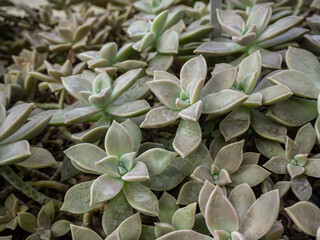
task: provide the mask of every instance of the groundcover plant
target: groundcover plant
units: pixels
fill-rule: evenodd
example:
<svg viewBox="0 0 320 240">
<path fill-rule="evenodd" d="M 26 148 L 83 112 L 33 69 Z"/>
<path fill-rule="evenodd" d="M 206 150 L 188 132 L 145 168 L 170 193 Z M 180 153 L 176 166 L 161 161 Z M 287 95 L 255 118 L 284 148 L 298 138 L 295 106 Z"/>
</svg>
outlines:
<svg viewBox="0 0 320 240">
<path fill-rule="evenodd" d="M 316 0 L 46 0 L 0 0 L 0 240 L 157 240 L 303 240 L 320 239 L 320 1 Z"/>
</svg>

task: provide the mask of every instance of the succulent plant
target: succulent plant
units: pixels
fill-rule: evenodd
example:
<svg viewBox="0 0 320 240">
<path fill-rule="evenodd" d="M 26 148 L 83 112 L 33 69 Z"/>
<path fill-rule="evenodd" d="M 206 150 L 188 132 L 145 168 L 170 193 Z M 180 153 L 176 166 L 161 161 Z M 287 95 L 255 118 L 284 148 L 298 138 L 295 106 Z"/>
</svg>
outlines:
<svg viewBox="0 0 320 240">
<path fill-rule="evenodd" d="M 142 123 L 140 127 L 145 128 L 157 128 L 167 126 L 182 117 L 173 144 L 174 149 L 183 157 L 187 157 L 191 153 L 197 149 L 201 141 L 201 130 L 198 121 L 202 113 L 207 114 L 214 114 L 218 112 L 222 112 L 231 105 L 234 106 L 245 101 L 248 97 L 244 94 L 233 90 L 226 90 L 216 93 L 213 90 L 208 84 L 204 86 L 204 82 L 207 74 L 207 67 L 205 59 L 201 56 L 190 59 L 185 63 L 181 69 L 180 76 L 180 80 L 171 74 L 159 71 L 155 72 L 154 81 L 148 82 L 151 90 L 157 97 L 164 106 L 155 108 L 149 111 L 145 119 Z M 224 101 L 225 97 L 233 95 L 232 101 Z M 170 89 L 170 92 L 165 92 L 164 89 Z"/>
<path fill-rule="evenodd" d="M 159 200 L 159 216 L 160 222 L 155 223 L 155 237 L 159 238 L 164 235 L 171 232 L 181 230 L 191 229 L 194 227 L 197 207 L 197 203 L 192 203 L 185 207 L 179 208 L 176 203 L 176 199 L 165 191 Z"/>
<path fill-rule="evenodd" d="M 268 80 L 274 84 L 283 85 L 287 86 L 292 91 L 295 96 L 290 98 L 285 101 L 280 102 L 273 105 L 267 111 L 266 115 L 275 121 L 286 126 L 295 127 L 301 126 L 316 118 L 318 115 L 316 98 L 317 99 L 320 92 L 319 84 L 320 74 L 320 64 L 316 57 L 311 53 L 305 50 L 292 47 L 289 47 L 286 56 L 286 63 L 289 69 L 287 70 L 283 70 L 269 77 Z M 317 123 L 315 127 L 317 130 Z"/>
<path fill-rule="evenodd" d="M 306 29 L 297 27 L 293 27 L 301 21 L 302 21 L 302 17 L 293 16 L 289 16 L 282 18 L 270 25 L 269 24 L 272 14 L 272 9 L 270 3 L 266 3 L 257 6 L 253 9 L 246 21 L 242 17 L 232 10 L 217 10 L 218 20 L 226 36 L 233 38 L 231 39 L 224 37 L 217 38 L 210 42 L 204 43 L 194 51 L 197 54 L 204 54 L 212 56 L 223 56 L 239 52 L 244 54 L 238 59 L 241 59 L 257 50 L 261 49 L 262 61 L 262 66 L 269 68 L 279 69 L 282 59 L 281 54 L 267 50 L 265 50 L 294 40 L 306 33 Z"/>
<path fill-rule="evenodd" d="M 246 184 L 239 185 L 231 191 L 228 199 L 218 185 L 215 187 L 207 181 L 201 190 L 199 198 L 199 205 L 201 212 L 205 218 L 205 223 L 208 229 L 215 239 L 241 239 L 252 240 L 261 238 L 274 226 L 279 211 L 280 201 L 278 190 L 275 190 L 262 195 L 257 200 L 251 188 Z M 159 240 L 167 240 L 192 237 L 192 239 L 207 240 L 212 239 L 208 235 L 200 234 L 192 230 L 180 230 L 171 232 L 159 238 Z M 238 201 L 243 198 L 247 201 Z"/>
<path fill-rule="evenodd" d="M 155 175 L 161 173 L 175 158 L 177 154 L 160 148 L 153 148 L 137 156 L 138 151 L 141 139 L 141 134 L 139 129 L 132 121 L 128 120 L 120 124 L 114 121 L 106 134 L 105 143 L 105 151 L 94 145 L 86 143 L 78 144 L 70 148 L 65 151 L 66 155 L 71 159 L 74 166 L 80 170 L 86 172 L 101 175 L 93 181 L 82 183 L 90 188 L 90 195 L 85 198 L 90 198 L 90 202 L 81 202 L 75 206 L 74 201 L 76 196 L 72 194 L 76 191 L 80 192 L 80 188 L 87 192 L 87 188 L 84 189 L 80 186 L 76 185 L 67 192 L 62 210 L 73 212 L 85 212 L 89 210 L 98 203 L 111 200 L 121 192 L 123 192 L 130 206 L 142 213 L 152 216 L 157 216 L 159 210 L 158 201 L 154 193 L 139 182 L 146 182 L 150 177 L 150 175 Z M 141 199 L 135 196 L 143 196 Z"/>
<path fill-rule="evenodd" d="M 221 187 L 228 186 L 234 187 L 240 184 L 247 183 L 250 187 L 255 186 L 261 183 L 270 173 L 266 171 L 261 167 L 257 165 L 259 158 L 259 154 L 255 158 L 247 158 L 243 159 L 243 147 L 244 141 L 236 142 L 235 143 L 229 144 L 220 149 L 212 165 L 209 167 L 205 165 L 201 165 L 196 168 L 191 176 L 195 180 L 203 184 L 207 180 L 213 184 Z"/>
<path fill-rule="evenodd" d="M 0 0 L 0 136 L 0 202 L 0 240 L 20 239 L 129 240 L 255 240 L 320 239 L 320 212 L 318 204 L 320 180 L 320 95 L 319 30 L 319 1 L 265 0 L 188 1 L 174 0 L 45 0 L 40 7 L 35 3 Z"/>
<path fill-rule="evenodd" d="M 205 217 L 207 226 L 209 230 L 215 238 L 221 237 L 229 235 L 229 238 L 234 239 L 238 239 L 238 237 L 242 237 L 247 240 L 252 239 L 258 239 L 265 235 L 271 228 L 275 222 L 278 214 L 280 202 L 278 191 L 276 190 L 269 192 L 260 196 L 260 198 L 256 199 L 252 189 L 246 184 L 239 185 L 230 192 L 229 199 L 225 196 L 219 186 L 215 187 L 212 192 L 212 186 L 204 185 L 199 197 L 199 205 Z M 246 199 L 245 206 L 243 201 L 239 201 L 242 197 Z"/>
<path fill-rule="evenodd" d="M 186 14 L 194 19 L 208 22 L 210 21 L 209 16 L 210 18 L 210 11 L 209 7 L 210 5 L 200 1 L 196 1 L 193 7 L 186 6 L 185 8 Z"/>
<path fill-rule="evenodd" d="M 182 19 L 183 15 L 183 11 L 176 11 L 169 14 L 169 11 L 166 10 L 157 15 L 157 17 L 151 22 L 140 20 L 132 23 L 127 30 L 128 34 L 133 40 L 138 41 L 131 46 L 139 52 L 143 52 L 148 51 L 155 49 L 160 53 L 167 54 L 177 54 L 179 45 L 179 36 L 177 32 L 168 30 Z"/>
<path fill-rule="evenodd" d="M 34 104 L 28 103 L 24 103 L 13 107 L 7 111 L 4 105 L 0 104 L 0 165 L 19 164 L 24 164 L 20 162 L 27 161 L 25 166 L 37 168 L 41 166 L 45 167 L 54 165 L 56 163 L 50 152 L 45 149 L 37 147 L 30 147 L 28 141 L 38 135 L 48 124 L 51 117 L 49 116 L 38 118 L 31 121 L 26 121 L 34 108 Z"/>
<path fill-rule="evenodd" d="M 320 54 L 320 29 L 318 25 L 319 25 L 320 20 L 320 16 L 318 15 L 314 15 L 311 17 L 309 17 L 306 19 L 309 27 L 311 28 L 311 34 L 305 34 L 303 37 L 303 44 L 302 44 L 304 48 L 318 55 Z"/>
<path fill-rule="evenodd" d="M 27 212 L 22 212 L 18 213 L 18 218 L 19 226 L 24 230 L 28 232 L 33 233 L 26 240 L 38 239 L 49 240 L 60 237 L 66 234 L 70 229 L 70 222 L 66 220 L 62 220 L 54 221 L 55 217 L 55 211 L 53 203 L 49 202 L 41 208 L 37 217 L 37 218 L 33 215 Z"/>
<path fill-rule="evenodd" d="M 14 63 L 9 68 L 9 72 L 5 75 L 5 79 L 4 81 L 5 85 L 3 90 L 10 98 L 11 101 L 11 95 L 16 95 L 18 92 L 19 100 L 25 95 L 33 93 L 36 89 L 35 80 L 30 73 L 33 71 L 43 72 L 45 68 L 43 62 L 47 57 L 47 53 L 40 53 L 35 49 L 31 51 L 25 49 L 17 56 L 12 56 Z"/>
<path fill-rule="evenodd" d="M 34 120 L 28 121 L 27 120 L 34 108 L 34 104 L 30 103 L 20 103 L 6 111 L 5 104 L 5 98 L 1 98 L 0 107 L 0 173 L 4 179 L 5 179 L 14 187 L 32 199 L 42 204 L 46 203 L 52 199 L 39 192 L 21 179 L 8 165 L 14 164 L 21 167 L 36 169 L 55 166 L 57 163 L 51 153 L 46 149 L 35 146 L 30 146 L 28 141 L 38 135 L 49 123 L 51 116 L 39 117 L 35 118 Z M 59 205 L 60 201 L 54 200 L 55 204 Z M 2 92 L 0 90 L 0 97 Z"/>
<path fill-rule="evenodd" d="M 81 73 L 84 69 L 86 67 L 86 63 L 80 62 L 82 63 L 79 63 L 73 67 L 70 61 L 68 60 L 66 61 L 65 61 L 63 65 L 57 64 L 52 64 L 47 61 L 44 61 L 47 70 L 47 74 L 40 73 L 35 71 L 30 72 L 30 75 L 35 79 L 42 81 L 40 85 L 41 88 L 45 88 L 49 87 L 52 92 L 64 90 L 64 87 L 62 83 L 61 77 L 67 77 L 73 75 L 77 75 Z"/>
<path fill-rule="evenodd" d="M 243 93 L 248 95 L 245 99 L 245 101 L 236 101 L 237 99 L 230 103 L 227 107 L 218 109 L 213 115 L 209 116 L 209 118 L 213 118 L 231 111 L 219 124 L 219 128 L 226 141 L 228 141 L 245 133 L 246 133 L 250 126 L 262 137 L 284 143 L 287 130 L 286 128 L 275 122 L 256 109 L 263 105 L 271 105 L 286 100 L 292 96 L 293 94 L 289 88 L 282 85 L 274 86 L 271 84 L 264 87 L 259 87 L 260 83 L 261 69 L 261 60 L 260 49 L 242 60 L 237 68 L 233 67 L 228 64 L 217 64 L 212 74 L 212 78 L 208 81 L 204 91 L 208 91 L 208 89 L 221 95 L 228 90 L 238 91 L 240 100 L 244 98 Z M 226 99 L 231 98 L 226 93 L 224 97 Z M 239 124 L 239 119 L 241 119 L 241 124 Z M 233 95 L 230 91 L 229 95 Z M 238 103 L 242 103 L 240 107 Z"/>
<path fill-rule="evenodd" d="M 274 181 L 270 178 L 272 177 L 268 177 L 261 185 L 262 192 L 264 193 L 269 192 L 269 191 L 278 189 L 279 190 L 279 194 L 281 198 L 287 193 L 291 186 L 291 181 L 277 181 L 275 184 Z"/>
<path fill-rule="evenodd" d="M 316 155 L 311 157 L 308 157 L 316 141 L 316 133 L 310 122 L 299 129 L 294 141 L 289 137 L 286 138 L 285 150 L 283 150 L 280 144 L 266 140 L 259 139 L 256 143 L 258 148 L 261 153 L 270 159 L 263 166 L 272 172 L 279 174 L 289 174 L 291 181 L 291 188 L 292 190 L 299 200 L 308 200 L 311 196 L 312 192 L 312 188 L 306 177 L 306 176 L 310 176 L 319 178 L 320 174 L 319 170 L 320 168 L 320 162 Z"/>
<path fill-rule="evenodd" d="M 135 240 L 139 240 L 141 233 L 142 227 L 141 222 L 140 215 L 141 214 L 137 213 L 127 218 L 122 222 L 121 223 L 114 232 L 107 237 L 106 240 L 131 240 L 129 239 Z M 84 227 L 80 227 L 75 225 L 71 225 L 71 229 L 72 237 L 73 240 L 80 240 L 84 238 L 85 236 L 87 239 L 96 240 L 102 240 L 102 238 L 94 231 L 90 229 Z"/>
<path fill-rule="evenodd" d="M 66 91 L 80 101 L 62 110 L 52 110 L 46 111 L 34 117 L 41 116 L 54 115 L 50 123 L 54 125 L 65 124 L 73 124 L 86 121 L 98 121 L 91 128 L 83 132 L 73 134 L 72 137 L 79 141 L 94 142 L 100 140 L 105 134 L 113 119 L 121 120 L 134 117 L 141 115 L 150 110 L 149 104 L 144 100 L 136 100 L 145 96 L 148 91 L 147 86 L 143 87 L 144 83 L 148 78 L 138 79 L 142 69 L 133 69 L 123 74 L 113 81 L 106 72 L 96 75 L 97 74 L 84 73 L 82 77 L 75 76 L 63 77 L 62 82 Z"/>
<path fill-rule="evenodd" d="M 132 69 L 143 68 L 147 66 L 147 63 L 137 60 L 130 60 L 131 55 L 135 52 L 132 47 L 133 43 L 129 43 L 124 45 L 118 50 L 117 44 L 113 42 L 105 44 L 99 51 L 90 51 L 81 53 L 76 56 L 81 60 L 88 64 L 88 67 L 98 73 L 107 72 L 111 76 L 115 75 L 117 71 L 124 72 Z"/>
<path fill-rule="evenodd" d="M 304 232 L 319 239 L 320 237 L 320 218 L 319 220 L 320 213 L 320 209 L 314 204 L 310 202 L 304 201 L 300 201 L 292 206 L 285 208 L 285 210 L 290 217 L 299 228 Z"/>
<path fill-rule="evenodd" d="M 18 199 L 13 195 L 15 194 L 11 194 L 6 200 L 4 204 L 4 208 L 3 206 L 0 211 L 1 212 L 0 219 L 0 232 L 1 232 L 8 228 L 12 230 L 15 230 L 18 224 L 18 216 L 17 218 L 18 213 L 22 212 L 26 212 L 29 208 L 23 205 L 21 206 L 18 205 Z"/>
<path fill-rule="evenodd" d="M 65 51 L 71 49 L 78 51 L 86 46 L 88 39 L 88 35 L 92 26 L 96 19 L 93 17 L 91 17 L 80 19 L 74 14 L 72 14 L 69 19 L 65 19 L 60 21 L 58 25 L 56 26 L 52 32 L 42 32 L 38 34 L 46 41 L 49 46 L 50 51 L 58 52 Z"/>
<path fill-rule="evenodd" d="M 244 140 L 223 146 L 216 155 L 214 161 L 211 158 L 211 163 L 204 165 L 200 164 L 194 168 L 191 177 L 194 181 L 186 182 L 182 187 L 179 193 L 178 200 L 178 204 L 189 204 L 197 199 L 202 186 L 207 181 L 208 181 L 215 186 L 219 186 L 226 193 L 226 187 L 236 187 L 237 185 L 245 183 L 252 187 L 258 185 L 268 177 L 271 174 L 258 165 L 257 166 L 260 154 L 251 153 L 243 153 L 243 148 Z"/>
</svg>

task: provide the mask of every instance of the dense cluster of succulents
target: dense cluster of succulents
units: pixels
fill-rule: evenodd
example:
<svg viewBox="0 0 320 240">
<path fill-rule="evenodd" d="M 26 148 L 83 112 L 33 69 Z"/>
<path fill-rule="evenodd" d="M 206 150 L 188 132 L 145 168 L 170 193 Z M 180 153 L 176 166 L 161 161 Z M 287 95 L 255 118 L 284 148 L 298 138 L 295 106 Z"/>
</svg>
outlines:
<svg viewBox="0 0 320 240">
<path fill-rule="evenodd" d="M 0 3 L 0 60 L 0 200 L 0 239 L 51 240 L 55 239 L 90 240 L 249 240 L 320 239 L 320 1 L 236 0 L 189 1 L 173 0 L 42 0 L 44 4 L 36 8 L 16 1 L 4 0 Z"/>
</svg>

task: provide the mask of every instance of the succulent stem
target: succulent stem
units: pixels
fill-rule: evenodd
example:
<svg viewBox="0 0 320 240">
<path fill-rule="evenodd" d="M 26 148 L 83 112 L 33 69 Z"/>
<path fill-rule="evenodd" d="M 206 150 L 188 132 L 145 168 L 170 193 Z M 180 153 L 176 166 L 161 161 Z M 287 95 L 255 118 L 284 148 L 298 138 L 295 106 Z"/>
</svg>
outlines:
<svg viewBox="0 0 320 240">
<path fill-rule="evenodd" d="M 301 9 L 304 4 L 305 0 L 298 0 L 294 13 L 295 16 L 296 14 L 296 16 L 300 14 Z"/>
<path fill-rule="evenodd" d="M 0 166 L 0 172 L 3 177 L 14 187 L 23 193 L 30 198 L 39 203 L 43 205 L 51 201 L 53 201 L 54 205 L 59 208 L 63 205 L 61 202 L 55 199 L 49 197 L 39 192 L 31 186 L 25 182 L 8 166 Z"/>
<path fill-rule="evenodd" d="M 63 109 L 64 108 L 64 104 L 66 93 L 65 95 L 65 90 L 62 90 L 60 94 L 59 103 L 59 109 Z"/>
<path fill-rule="evenodd" d="M 217 9 L 221 9 L 222 5 L 222 1 L 220 0 L 210 0 L 210 5 L 211 17 L 210 22 L 212 27 L 213 26 L 215 28 L 211 35 L 211 39 L 216 38 L 214 37 L 219 37 L 221 34 L 221 27 L 217 18 Z"/>
<path fill-rule="evenodd" d="M 59 104 L 55 103 L 36 103 L 36 106 L 42 109 L 46 110 L 55 109 L 59 109 Z"/>
<path fill-rule="evenodd" d="M 43 181 L 29 181 L 28 184 L 34 187 L 43 188 L 48 188 L 55 189 L 59 191 L 64 192 L 68 190 L 70 188 L 66 185 L 55 181 L 45 180 L 41 180 Z"/>
</svg>

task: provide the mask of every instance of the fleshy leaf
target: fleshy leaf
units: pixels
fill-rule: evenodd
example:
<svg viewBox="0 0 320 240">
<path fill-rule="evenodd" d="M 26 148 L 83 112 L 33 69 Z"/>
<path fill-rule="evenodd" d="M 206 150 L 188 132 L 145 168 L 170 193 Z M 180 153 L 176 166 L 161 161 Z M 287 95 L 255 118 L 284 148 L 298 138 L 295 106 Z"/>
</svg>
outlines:
<svg viewBox="0 0 320 240">
<path fill-rule="evenodd" d="M 186 175 L 185 173 L 181 171 L 177 168 L 171 165 L 169 165 L 164 171 L 157 175 L 153 176 L 150 177 L 149 181 L 143 183 L 149 188 L 149 189 L 157 191 L 167 191 L 172 189 L 182 182 Z"/>
<path fill-rule="evenodd" d="M 231 36 L 241 36 L 242 34 L 242 32 L 245 26 L 244 20 L 237 14 L 233 11 L 229 10 L 223 10 L 217 9 L 217 17 L 220 24 L 224 32 Z"/>
<path fill-rule="evenodd" d="M 176 199 L 171 195 L 166 192 L 164 192 L 160 198 L 159 201 L 159 220 L 166 223 L 171 224 L 173 214 L 179 209 L 179 207 L 176 203 Z"/>
<path fill-rule="evenodd" d="M 117 231 L 119 235 L 119 239 L 124 240 L 139 240 L 139 238 L 141 234 L 141 220 L 140 215 L 141 214 L 137 213 L 133 215 L 124 220 L 115 231 L 116 233 Z M 108 237 L 107 239 L 109 240 L 113 239 Z M 115 233 L 112 234 L 108 236 L 111 236 Z"/>
<path fill-rule="evenodd" d="M 35 216 L 30 213 L 26 212 L 19 212 L 18 214 L 18 218 L 19 226 L 24 230 L 28 232 L 32 233 L 36 232 L 37 224 L 37 220 Z"/>
<path fill-rule="evenodd" d="M 150 89 L 156 96 L 159 99 L 161 103 L 168 107 L 172 109 L 176 109 L 176 99 L 179 98 L 181 90 L 178 84 L 170 80 L 158 80 L 154 81 L 148 82 Z"/>
<path fill-rule="evenodd" d="M 173 232 L 172 232 L 165 235 L 159 238 L 156 239 L 159 240 L 183 240 L 187 239 L 198 240 L 212 240 L 214 239 L 206 235 L 198 233 L 192 230 L 178 230 Z"/>
<path fill-rule="evenodd" d="M 240 167 L 243 157 L 243 152 L 244 140 L 241 141 L 237 142 L 236 142 L 223 147 L 218 153 L 215 159 L 214 163 L 220 167 L 221 168 L 225 169 L 231 174 L 235 172 Z"/>
<path fill-rule="evenodd" d="M 152 30 L 157 36 L 158 37 L 160 36 L 164 29 L 165 24 L 168 16 L 169 11 L 164 11 L 162 12 L 156 16 L 152 23 Z"/>
<path fill-rule="evenodd" d="M 255 195 L 253 191 L 249 185 L 245 183 L 246 184 L 241 184 L 236 186 L 230 193 L 229 195 L 229 199 L 236 211 L 240 222 L 241 222 L 247 211 L 256 199 Z"/>
<path fill-rule="evenodd" d="M 114 81 L 112 87 L 112 92 L 110 100 L 110 102 L 114 101 L 118 97 L 125 91 L 128 89 L 135 83 L 139 76 L 142 71 L 141 67 L 140 69 L 136 69 L 130 70 L 127 72 L 123 74 Z"/>
<path fill-rule="evenodd" d="M 287 128 L 273 121 L 267 117 L 262 113 L 254 109 L 250 109 L 251 123 L 252 128 L 261 136 L 270 140 L 276 141 L 282 143 L 284 143 L 287 132 Z"/>
<path fill-rule="evenodd" d="M 286 55 L 286 62 L 289 68 L 292 69 L 299 71 L 305 74 L 310 78 L 314 80 L 316 83 L 320 83 L 319 81 L 320 75 L 320 65 L 318 60 L 315 55 L 314 55 L 310 52 L 306 50 L 293 47 L 289 47 L 289 48 Z"/>
<path fill-rule="evenodd" d="M 143 100 L 138 100 L 130 102 L 114 105 L 109 106 L 106 110 L 109 113 L 115 116 L 125 118 L 135 117 L 136 116 L 141 115 L 147 112 L 151 109 L 147 101 Z"/>
<path fill-rule="evenodd" d="M 304 167 L 305 169 L 305 173 L 306 175 L 318 178 L 320 178 L 320 159 L 308 159 L 307 163 Z"/>
<path fill-rule="evenodd" d="M 268 232 L 271 228 L 275 222 L 278 216 L 280 204 L 280 199 L 278 190 L 274 190 L 264 194 L 254 202 L 248 210 L 241 223 L 239 230 L 239 232 L 245 236 L 247 240 L 255 240 L 260 238 Z"/>
<path fill-rule="evenodd" d="M 271 158 L 275 156 L 283 156 L 284 158 L 284 154 L 285 152 L 279 143 L 261 138 L 257 138 L 256 141 L 256 146 L 260 153 L 268 158 Z"/>
<path fill-rule="evenodd" d="M 133 215 L 133 210 L 132 208 L 127 201 L 125 196 L 123 192 L 121 191 L 117 196 L 112 199 L 106 204 L 104 212 L 102 218 L 102 226 L 104 230 L 107 234 L 111 234 L 124 220 L 132 215 Z"/>
<path fill-rule="evenodd" d="M 103 175 L 94 180 L 91 186 L 90 197 L 90 206 L 91 206 L 98 203 L 109 200 L 115 197 L 121 190 L 123 186 L 123 181 L 120 179 L 114 179 L 107 175 Z"/>
<path fill-rule="evenodd" d="M 17 165 L 24 167 L 34 168 L 38 168 L 51 167 L 57 164 L 56 160 L 54 158 L 50 152 L 43 148 L 33 147 L 30 149 L 31 155 L 28 159 L 27 159 L 22 162 L 18 163 Z"/>
<path fill-rule="evenodd" d="M 226 89 L 227 90 L 223 90 L 218 93 L 213 93 L 208 95 L 203 98 L 203 109 L 202 113 L 208 114 L 221 115 L 230 111 L 245 101 L 248 97 L 247 95 L 238 91 Z"/>
<path fill-rule="evenodd" d="M 80 94 L 78 93 L 81 91 L 91 91 L 92 89 L 91 83 L 87 80 L 83 78 L 75 76 L 71 76 L 69 77 L 62 77 L 62 82 L 66 90 L 74 97 L 80 100 L 82 100 L 82 98 Z"/>
<path fill-rule="evenodd" d="M 88 228 L 78 226 L 71 224 L 70 226 L 72 235 L 72 239 L 75 240 L 87 239 L 94 240 L 102 240 L 102 238 L 94 231 Z"/>
<path fill-rule="evenodd" d="M 11 143 L 6 145 L 0 146 L 0 165 L 7 165 L 16 163 L 21 162 L 25 160 L 31 156 L 31 153 L 29 144 L 26 140 L 22 140 L 22 141 Z"/>
<path fill-rule="evenodd" d="M 181 69 L 180 76 L 180 82 L 182 89 L 187 90 L 187 87 L 195 82 L 200 81 L 206 78 L 207 72 L 207 65 L 205 60 L 200 54 L 200 56 L 192 58 L 185 63 Z"/>
<path fill-rule="evenodd" d="M 204 54 L 212 56 L 222 56 L 229 55 L 238 52 L 246 48 L 242 46 L 229 39 L 224 39 L 220 38 L 222 39 L 216 39 L 213 41 L 204 43 L 199 46 L 194 52 L 196 54 Z"/>
<path fill-rule="evenodd" d="M 241 165 L 258 164 L 259 159 L 261 154 L 259 153 L 251 152 L 247 152 L 243 154 L 243 160 Z"/>
<path fill-rule="evenodd" d="M 309 199 L 311 197 L 312 193 L 312 187 L 306 177 L 307 176 L 302 175 L 291 179 L 291 188 L 296 197 L 301 201 L 305 201 Z"/>
<path fill-rule="evenodd" d="M 272 83 L 277 84 L 282 84 L 287 86 L 296 96 L 314 99 L 317 99 L 318 96 L 320 91 L 320 84 L 315 81 L 311 79 L 305 74 L 295 70 L 285 70 L 275 74 L 268 78 Z"/>
<path fill-rule="evenodd" d="M 123 190 L 129 203 L 133 208 L 142 213 L 149 216 L 157 216 L 159 211 L 159 205 L 158 200 L 154 193 L 146 187 L 140 183 L 132 182 L 128 182 L 123 185 Z"/>
<path fill-rule="evenodd" d="M 51 118 L 51 116 L 46 116 L 42 117 L 36 118 L 28 122 L 21 126 L 18 130 L 13 133 L 8 137 L 2 141 L 1 140 L 1 145 L 9 143 L 11 143 L 22 140 L 29 140 L 33 138 L 43 131 L 43 130 L 48 124 Z"/>
<path fill-rule="evenodd" d="M 12 134 L 17 130 L 24 124 L 34 107 L 34 104 L 22 104 L 12 108 L 10 112 L 3 121 L 1 125 L 0 126 L 0 142 L 11 135 Z"/>
<path fill-rule="evenodd" d="M 101 172 L 106 173 L 111 176 L 114 177 L 120 177 L 120 173 L 119 175 L 118 170 L 119 158 L 116 156 L 112 155 L 107 157 L 106 157 L 96 162 L 95 165 L 99 168 Z"/>
<path fill-rule="evenodd" d="M 269 22 L 271 18 L 272 14 L 272 10 L 271 5 L 267 4 L 262 4 L 255 7 L 250 14 L 246 22 L 247 27 L 254 25 L 252 24 L 256 25 L 256 29 L 257 33 L 259 33 L 263 31 L 265 29 Z"/>
<path fill-rule="evenodd" d="M 315 205 L 309 202 L 303 201 L 301 201 L 292 206 L 285 208 L 285 210 L 297 226 L 304 232 L 312 236 L 316 236 L 318 228 L 319 228 L 320 224 L 320 209 Z"/>
<path fill-rule="evenodd" d="M 161 106 L 163 107 L 158 107 L 151 110 L 147 113 L 145 120 L 141 123 L 140 127 L 143 128 L 154 128 L 163 127 L 167 126 L 175 121 L 180 118 L 178 115 L 179 112 L 171 109 L 165 106 Z"/>
<path fill-rule="evenodd" d="M 268 87 L 259 91 L 262 95 L 263 96 L 262 100 L 262 104 L 265 105 L 270 105 L 286 100 L 292 96 L 293 94 L 289 88 L 287 86 L 283 85 L 273 85 L 275 86 Z"/>
<path fill-rule="evenodd" d="M 188 229 L 192 229 L 194 225 L 195 221 L 195 216 L 197 207 L 197 203 L 193 203 L 183 208 L 178 209 L 174 214 L 172 218 L 172 225 L 178 230 Z"/>
<path fill-rule="evenodd" d="M 158 39 L 156 47 L 157 51 L 164 54 L 176 54 L 178 53 L 179 43 L 179 36 L 177 32 L 175 31 L 169 31 L 164 33 L 163 33 L 159 39 Z"/>
<path fill-rule="evenodd" d="M 250 125 L 250 113 L 249 109 L 243 106 L 239 106 L 239 107 L 235 109 L 226 117 L 220 122 L 219 127 L 219 128 L 225 139 L 225 141 L 229 141 L 233 138 L 240 136 L 245 133 L 248 129 Z"/>
<path fill-rule="evenodd" d="M 231 89 L 234 83 L 236 77 L 237 69 L 237 68 L 232 67 L 230 68 L 224 69 L 216 73 L 213 72 L 212 78 L 207 82 L 203 89 L 203 96 L 209 95 L 209 94 L 213 93 L 217 93 L 224 89 Z"/>
<path fill-rule="evenodd" d="M 295 156 L 301 153 L 299 148 L 298 146 L 290 137 L 286 137 L 285 151 L 286 159 L 287 161 L 291 161 Z"/>
<path fill-rule="evenodd" d="M 180 156 L 184 158 L 188 156 L 190 154 L 197 149 L 201 142 L 201 137 L 202 135 L 200 126 L 198 122 L 190 122 L 182 119 L 180 123 L 173 142 L 173 146 L 175 150 Z"/>
<path fill-rule="evenodd" d="M 206 208 L 205 213 L 206 223 L 209 230 L 213 235 L 214 230 L 224 230 L 228 232 L 238 231 L 239 226 L 239 222 L 237 214 L 234 208 L 229 200 L 222 191 L 219 186 L 216 186 L 214 190 L 210 196 Z"/>
<path fill-rule="evenodd" d="M 55 222 L 54 222 L 51 227 L 50 230 L 52 234 L 53 237 L 60 237 L 64 235 L 70 231 L 70 222 L 66 220 L 59 220 Z"/>
<path fill-rule="evenodd" d="M 295 127 L 300 126 L 307 123 L 312 120 L 318 116 L 317 107 L 317 102 L 312 100 L 305 99 L 292 97 L 290 99 L 277 103 L 271 106 L 265 116 L 267 116 L 280 123 L 286 126 Z"/>
<path fill-rule="evenodd" d="M 149 173 L 146 164 L 142 163 L 144 162 L 137 161 L 133 168 L 124 175 L 121 178 L 125 181 L 132 182 L 143 181 L 147 181 L 149 178 Z"/>
<path fill-rule="evenodd" d="M 207 204 L 208 201 L 211 194 L 215 188 L 215 186 L 211 183 L 209 181 L 205 181 L 204 185 L 203 186 L 200 191 L 198 201 L 200 210 L 203 216 L 205 216 L 205 212 Z"/>
<path fill-rule="evenodd" d="M 267 171 L 263 168 L 258 165 L 243 165 L 245 166 L 240 166 L 240 168 L 234 173 L 230 176 L 232 181 L 233 182 L 229 185 L 233 187 L 234 187 L 240 184 L 245 183 L 252 187 L 257 185 L 260 183 L 270 175 L 270 172 Z"/>
<path fill-rule="evenodd" d="M 157 223 L 157 222 L 153 225 L 155 225 L 155 234 L 156 238 L 158 238 L 168 233 L 175 231 L 175 228 L 170 224 L 163 222 L 161 222 Z"/>
<path fill-rule="evenodd" d="M 310 153 L 316 141 L 316 132 L 315 130 L 310 123 L 308 123 L 299 129 L 295 138 L 295 142 L 298 146 L 301 152 L 301 153 L 306 154 Z"/>
<path fill-rule="evenodd" d="M 203 185 L 201 183 L 194 181 L 189 181 L 189 182 L 184 183 L 179 193 L 178 199 L 177 200 L 177 204 L 181 204 L 185 205 L 190 204 L 197 201 L 199 196 L 200 191 Z"/>
<path fill-rule="evenodd" d="M 108 155 L 114 155 L 120 157 L 125 154 L 133 151 L 133 145 L 132 140 L 127 130 L 120 124 L 115 121 L 114 120 L 108 131 L 105 138 L 105 148 Z"/>
<path fill-rule="evenodd" d="M 64 151 L 65 154 L 73 161 L 77 163 L 77 165 L 81 166 L 81 168 L 93 172 L 101 173 L 101 169 L 94 164 L 107 156 L 107 154 L 100 148 L 92 144 L 85 143 L 81 143 L 71 147 Z"/>
<path fill-rule="evenodd" d="M 159 174 L 166 169 L 167 166 L 176 158 L 177 154 L 173 152 L 170 152 L 164 149 L 158 148 L 154 148 L 149 150 L 148 150 L 141 154 L 136 160 L 145 163 L 148 169 L 150 176 L 156 175 Z"/>
<path fill-rule="evenodd" d="M 97 206 L 90 206 L 90 189 L 93 181 L 87 181 L 89 182 L 79 183 L 70 188 L 67 192 L 64 199 L 64 202 L 60 210 L 63 211 L 67 211 L 71 213 L 78 214 L 84 213 L 89 211 L 95 208 Z"/>
<path fill-rule="evenodd" d="M 287 162 L 283 157 L 279 156 L 275 156 L 273 157 L 262 166 L 275 173 L 278 174 L 286 174 L 287 172 Z"/>
<path fill-rule="evenodd" d="M 243 60 L 239 65 L 238 75 L 237 80 L 245 89 L 245 94 L 250 94 L 253 90 L 256 85 L 261 69 L 261 58 L 260 51 L 256 51 L 250 55 Z"/>
<path fill-rule="evenodd" d="M 54 206 L 52 201 L 43 206 L 40 210 L 37 217 L 37 225 L 39 228 L 48 229 L 50 228 L 53 221 L 54 220 L 55 212 Z"/>
<path fill-rule="evenodd" d="M 185 110 L 180 111 L 178 115 L 183 119 L 187 121 L 191 121 L 194 122 L 198 121 L 201 115 L 203 104 L 204 103 L 200 100 L 198 101 L 187 108 L 183 109 Z"/>
</svg>

